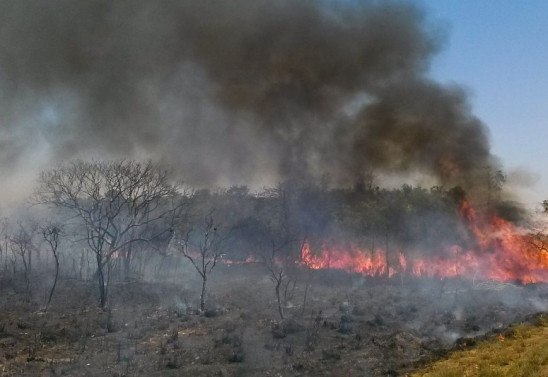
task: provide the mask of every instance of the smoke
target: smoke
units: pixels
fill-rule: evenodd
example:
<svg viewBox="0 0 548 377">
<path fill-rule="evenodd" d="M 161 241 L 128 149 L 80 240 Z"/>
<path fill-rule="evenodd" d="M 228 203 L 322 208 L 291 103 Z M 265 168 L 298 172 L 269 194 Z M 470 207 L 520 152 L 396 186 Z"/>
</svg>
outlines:
<svg viewBox="0 0 548 377">
<path fill-rule="evenodd" d="M 442 183 L 472 185 L 477 169 L 494 164 L 485 127 L 470 111 L 465 94 L 459 88 L 443 86 L 427 78 L 428 63 L 443 43 L 443 32 L 429 24 L 421 10 L 408 2 L 386 1 L 339 2 L 335 1 L 247 0 L 116 1 L 22 0 L 0 2 L 0 165 L 6 175 L 23 166 L 43 166 L 73 157 L 156 158 L 174 167 L 188 183 L 200 185 L 265 182 L 294 177 L 317 178 L 327 175 L 340 184 L 354 183 L 365 171 L 420 172 L 434 176 Z"/>
</svg>

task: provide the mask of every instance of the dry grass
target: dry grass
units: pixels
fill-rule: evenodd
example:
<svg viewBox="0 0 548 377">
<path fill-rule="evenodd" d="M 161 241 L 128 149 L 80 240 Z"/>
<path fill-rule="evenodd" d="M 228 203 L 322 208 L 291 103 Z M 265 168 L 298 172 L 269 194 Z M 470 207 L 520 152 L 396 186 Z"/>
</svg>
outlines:
<svg viewBox="0 0 548 377">
<path fill-rule="evenodd" d="M 412 374 L 413 377 L 493 377 L 498 376 L 548 377 L 548 316 L 542 316 L 538 325 L 520 325 L 513 328 L 509 335 L 498 337 L 480 342 L 475 348 L 454 352 L 448 359 L 439 361 L 421 371 Z"/>
</svg>

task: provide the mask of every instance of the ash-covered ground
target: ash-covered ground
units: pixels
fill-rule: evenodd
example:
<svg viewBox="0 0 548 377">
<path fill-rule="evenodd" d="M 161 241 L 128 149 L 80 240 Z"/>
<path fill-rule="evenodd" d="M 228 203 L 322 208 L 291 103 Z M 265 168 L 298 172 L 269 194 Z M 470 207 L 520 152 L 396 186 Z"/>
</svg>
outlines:
<svg viewBox="0 0 548 377">
<path fill-rule="evenodd" d="M 261 264 L 220 265 L 211 276 L 207 310 L 201 314 L 198 310 L 200 282 L 187 266 L 181 266 L 179 279 L 168 282 L 142 281 L 113 284 L 108 309 L 97 309 L 94 282 L 62 278 L 48 313 L 41 312 L 40 297 L 26 303 L 24 282 L 5 278 L 0 285 L 0 376 L 357 376 L 393 376 L 402 375 L 424 363 L 444 355 L 448 350 L 472 344 L 476 338 L 495 331 L 503 331 L 510 324 L 527 320 L 535 313 L 548 311 L 548 284 L 521 285 L 453 279 L 449 280 L 420 279 L 407 277 L 366 278 L 337 271 L 306 271 L 300 280 L 282 287 L 284 320 L 280 319 L 274 292 L 275 286 Z"/>
</svg>

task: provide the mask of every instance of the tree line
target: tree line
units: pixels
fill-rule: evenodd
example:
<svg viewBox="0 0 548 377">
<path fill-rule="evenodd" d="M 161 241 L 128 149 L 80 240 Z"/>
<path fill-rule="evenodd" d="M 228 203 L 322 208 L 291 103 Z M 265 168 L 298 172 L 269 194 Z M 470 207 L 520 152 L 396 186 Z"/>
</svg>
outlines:
<svg viewBox="0 0 548 377">
<path fill-rule="evenodd" d="M 176 180 L 170 171 L 153 162 L 123 161 L 82 161 L 78 159 L 40 173 L 29 216 L 19 219 L 4 219 L 0 226 L 0 267 L 3 273 L 22 274 L 28 299 L 32 297 L 32 278 L 35 273 L 34 258 L 41 259 L 42 270 L 50 271 L 53 281 L 44 306 L 46 311 L 52 299 L 61 268 L 68 270 L 77 278 L 95 280 L 99 307 L 106 308 L 111 281 L 165 277 L 173 258 L 180 256 L 189 262 L 201 280 L 200 309 L 205 311 L 208 277 L 222 260 L 242 261 L 250 257 L 263 263 L 273 282 L 280 317 L 284 317 L 283 300 L 295 279 L 295 267 L 305 242 L 314 250 L 330 242 L 343 244 L 347 241 L 372 252 L 380 247 L 387 252 L 387 260 L 398 257 L 390 251 L 410 253 L 417 249 L 434 252 L 447 244 L 465 244 L 472 241 L 458 214 L 459 205 L 466 193 L 459 187 L 445 188 L 438 186 L 427 188 L 405 185 L 396 189 L 384 189 L 363 182 L 349 188 L 331 188 L 323 182 L 305 181 L 289 181 L 254 192 L 244 185 L 214 190 L 196 190 Z"/>
</svg>

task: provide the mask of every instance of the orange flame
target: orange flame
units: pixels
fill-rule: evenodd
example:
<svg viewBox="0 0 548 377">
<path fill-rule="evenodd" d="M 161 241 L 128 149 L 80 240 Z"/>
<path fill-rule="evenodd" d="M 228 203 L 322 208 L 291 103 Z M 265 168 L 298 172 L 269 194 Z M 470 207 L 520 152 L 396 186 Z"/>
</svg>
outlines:
<svg viewBox="0 0 548 377">
<path fill-rule="evenodd" d="M 548 251 L 541 240 L 508 221 L 494 215 L 485 219 L 480 217 L 468 202 L 464 201 L 461 205 L 460 212 L 463 221 L 475 239 L 475 246 L 469 250 L 457 245 L 450 246 L 433 257 L 410 257 L 399 251 L 396 258 L 387 259 L 387 253 L 381 249 L 369 250 L 360 248 L 352 244 L 343 246 L 326 244 L 314 253 L 309 244 L 305 243 L 301 251 L 301 263 L 311 269 L 336 269 L 370 276 L 393 275 L 397 273 L 419 277 L 423 276 L 440 278 L 457 277 L 492 280 L 504 282 L 511 281 L 525 283 L 548 282 Z"/>
</svg>

